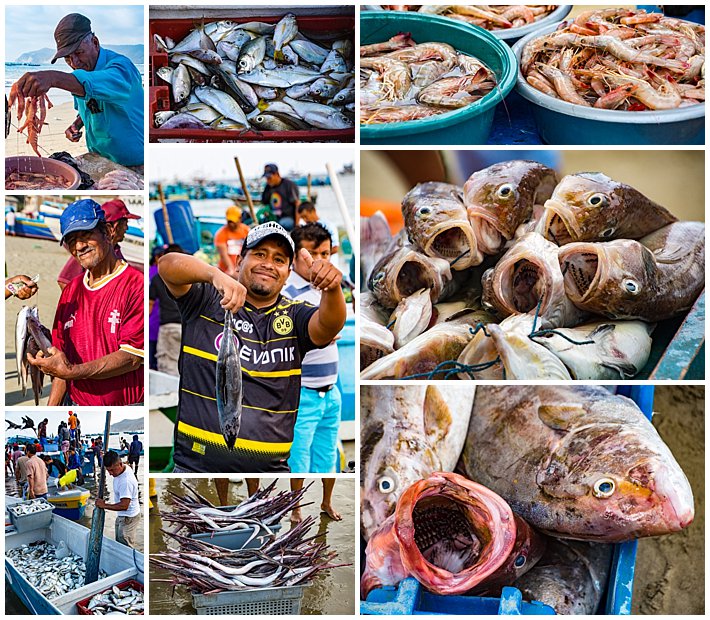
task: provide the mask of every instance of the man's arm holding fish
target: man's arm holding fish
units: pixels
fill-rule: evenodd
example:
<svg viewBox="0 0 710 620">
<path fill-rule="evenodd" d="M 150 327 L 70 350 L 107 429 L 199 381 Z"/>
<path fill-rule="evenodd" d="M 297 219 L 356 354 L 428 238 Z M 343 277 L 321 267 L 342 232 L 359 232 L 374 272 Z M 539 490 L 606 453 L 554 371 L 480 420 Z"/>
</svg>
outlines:
<svg viewBox="0 0 710 620">
<path fill-rule="evenodd" d="M 213 285 L 222 297 L 221 305 L 227 310 L 235 312 L 244 305 L 246 297 L 246 288 L 232 277 L 220 271 L 217 267 L 211 266 L 201 260 L 189 255 L 174 253 L 169 253 L 159 259 L 158 264 L 158 272 L 172 295 L 177 298 L 181 297 L 188 293 L 192 285 L 198 283 L 205 283 Z"/>
<path fill-rule="evenodd" d="M 318 309 L 310 319 L 308 328 L 309 336 L 315 345 L 321 346 L 331 342 L 343 328 L 346 318 L 346 308 L 345 299 L 340 286 L 342 279 L 342 273 L 329 261 L 320 259 L 315 260 L 304 247 L 301 251 L 301 256 L 311 271 L 310 281 L 312 286 L 322 291 L 321 301 Z"/>
<path fill-rule="evenodd" d="M 35 358 L 28 352 L 28 360 L 45 373 L 55 378 L 66 380 L 99 379 L 107 379 L 121 375 L 139 368 L 143 363 L 143 358 L 123 350 L 113 352 L 98 359 L 79 364 L 72 364 L 61 350 L 53 346 L 48 350 L 50 355 L 46 357 L 40 350 Z"/>
<path fill-rule="evenodd" d="M 25 98 L 36 97 L 46 94 L 52 88 L 56 88 L 67 91 L 79 97 L 84 97 L 86 93 L 83 85 L 73 74 L 54 70 L 48 70 L 44 71 L 30 72 L 24 74 L 13 86 L 8 104 L 11 108 L 14 102 L 15 93 Z"/>
</svg>

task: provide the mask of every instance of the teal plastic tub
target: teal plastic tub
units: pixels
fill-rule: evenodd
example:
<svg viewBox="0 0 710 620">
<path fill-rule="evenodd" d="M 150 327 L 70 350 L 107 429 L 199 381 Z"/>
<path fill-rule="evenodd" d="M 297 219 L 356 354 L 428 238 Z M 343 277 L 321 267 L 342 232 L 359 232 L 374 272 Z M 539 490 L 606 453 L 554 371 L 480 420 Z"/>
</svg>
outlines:
<svg viewBox="0 0 710 620">
<path fill-rule="evenodd" d="M 667 110 L 633 112 L 612 110 L 602 110 L 570 103 L 547 95 L 530 86 L 519 71 L 516 89 L 521 96 L 530 102 L 533 115 L 539 135 L 545 143 L 556 145 L 696 145 L 705 143 L 705 105 L 696 105 Z M 557 23 L 536 31 L 518 41 L 512 48 L 519 66 L 523 48 L 535 39 L 555 31 L 561 25 Z"/>
<path fill-rule="evenodd" d="M 493 91 L 480 100 L 464 108 L 420 120 L 359 126 L 361 143 L 367 145 L 426 145 L 433 144 L 464 145 L 485 144 L 492 126 L 495 108 L 514 87 L 517 73 L 517 64 L 513 52 L 506 44 L 491 33 L 479 27 L 435 15 L 405 12 L 369 11 L 360 14 L 360 37 L 361 45 L 380 43 L 402 32 L 409 32 L 416 43 L 433 42 L 448 43 L 461 52 L 475 56 L 495 73 L 498 85 Z"/>
</svg>

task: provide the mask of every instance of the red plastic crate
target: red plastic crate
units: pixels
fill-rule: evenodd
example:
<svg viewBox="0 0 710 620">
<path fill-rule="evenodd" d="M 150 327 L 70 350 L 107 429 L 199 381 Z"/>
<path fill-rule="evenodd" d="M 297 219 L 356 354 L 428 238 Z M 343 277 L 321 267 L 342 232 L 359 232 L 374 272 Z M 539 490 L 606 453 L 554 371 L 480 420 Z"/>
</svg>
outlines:
<svg viewBox="0 0 710 620">
<path fill-rule="evenodd" d="M 316 142 L 325 141 L 354 143 L 355 135 L 355 128 L 342 130 L 326 130 L 320 129 L 285 131 L 242 132 L 226 130 L 171 129 L 161 129 L 154 126 L 154 113 L 160 111 L 170 110 L 170 87 L 154 74 L 159 68 L 168 64 L 168 54 L 158 50 L 152 35 L 168 36 L 178 43 L 197 25 L 193 19 L 158 19 L 149 21 L 149 94 L 150 116 L 149 141 L 155 142 L 161 139 L 183 139 L 195 142 L 242 142 L 263 141 L 286 142 Z M 329 32 L 336 38 L 348 38 L 354 43 L 355 16 L 297 16 L 299 29 L 306 37 L 311 33 Z M 281 17 L 226 17 L 210 18 L 204 22 L 209 23 L 226 19 L 238 23 L 253 21 L 262 21 L 266 23 L 277 23 Z"/>
<path fill-rule="evenodd" d="M 95 615 L 87 607 L 91 599 L 99 594 L 102 594 L 111 590 L 113 586 L 82 600 L 77 603 L 78 615 Z M 115 585 L 120 589 L 126 588 L 130 587 L 141 592 L 144 592 L 143 584 L 135 580 L 131 579 Z M 138 615 L 144 615 L 145 609 L 143 614 L 135 614 Z"/>
</svg>

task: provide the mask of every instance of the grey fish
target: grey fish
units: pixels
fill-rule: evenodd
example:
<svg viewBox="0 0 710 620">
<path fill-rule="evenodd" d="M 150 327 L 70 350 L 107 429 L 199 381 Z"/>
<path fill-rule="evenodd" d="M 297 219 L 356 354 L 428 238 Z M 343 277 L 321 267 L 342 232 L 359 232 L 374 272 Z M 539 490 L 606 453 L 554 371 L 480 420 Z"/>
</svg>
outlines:
<svg viewBox="0 0 710 620">
<path fill-rule="evenodd" d="M 610 394 L 605 388 L 597 386 L 521 386 L 487 387 L 478 388 L 461 465 L 467 476 L 501 495 L 516 513 L 541 532 L 563 538 L 604 542 L 616 542 L 680 531 L 692 522 L 694 514 L 693 494 L 685 474 L 651 423 L 630 399 Z"/>
<path fill-rule="evenodd" d="M 156 75 L 169 84 L 172 84 L 172 77 L 174 70 L 174 68 L 168 66 L 164 66 L 156 69 Z"/>
<path fill-rule="evenodd" d="M 215 64 L 221 64 L 222 60 L 221 56 L 215 51 L 203 49 L 199 49 L 195 50 L 192 50 L 186 53 L 202 62 L 210 65 Z"/>
<path fill-rule="evenodd" d="M 298 84 L 290 87 L 285 90 L 286 96 L 296 99 L 300 99 L 304 97 L 309 95 L 310 88 L 310 84 L 306 83 L 307 84 Z"/>
<path fill-rule="evenodd" d="M 289 45 L 296 53 L 301 58 L 305 61 L 311 64 L 316 64 L 320 66 L 328 56 L 329 50 L 326 49 L 312 42 L 305 39 L 296 39 L 291 41 Z"/>
<path fill-rule="evenodd" d="M 242 374 L 238 348 L 234 332 L 234 325 L 233 314 L 229 311 L 225 311 L 224 329 L 218 352 L 216 388 L 216 397 L 221 431 L 228 448 L 232 450 L 239 435 L 242 409 Z"/>
<path fill-rule="evenodd" d="M 240 24 L 236 27 L 251 32 L 257 35 L 264 35 L 273 34 L 276 26 L 276 24 L 269 24 L 262 22 L 250 22 L 246 23 Z"/>
<path fill-rule="evenodd" d="M 354 102 L 355 98 L 355 89 L 354 85 L 345 88 L 336 93 L 333 99 L 333 103 L 337 105 L 342 105 Z"/>
<path fill-rule="evenodd" d="M 257 95 L 260 99 L 269 100 L 275 100 L 278 96 L 278 92 L 273 88 L 269 88 L 257 85 L 252 86 Z"/>
<path fill-rule="evenodd" d="M 389 323 L 395 338 L 395 349 L 399 349 L 426 330 L 432 317 L 433 308 L 429 289 L 422 289 L 405 298 L 400 302 L 391 315 Z"/>
<path fill-rule="evenodd" d="M 289 64 L 294 65 L 299 65 L 300 59 L 298 55 L 295 52 L 289 45 L 285 45 L 281 51 L 283 55 L 283 61 Z"/>
<path fill-rule="evenodd" d="M 27 385 L 31 384 L 34 397 L 35 405 L 39 405 L 44 379 L 44 373 L 37 367 L 29 363 L 27 355 L 36 356 L 41 350 L 45 356 L 49 356 L 49 349 L 51 345 L 51 332 L 41 323 L 37 306 L 23 306 L 17 315 L 15 333 L 16 357 L 18 380 L 21 387 L 23 396 L 26 395 Z"/>
<path fill-rule="evenodd" d="M 312 96 L 327 99 L 332 98 L 338 92 L 339 84 L 337 81 L 324 77 L 319 78 L 310 85 L 309 92 Z"/>
<path fill-rule="evenodd" d="M 172 88 L 173 98 L 176 103 L 180 103 L 189 96 L 191 88 L 191 79 L 187 67 L 181 63 L 177 66 L 172 75 Z"/>
<path fill-rule="evenodd" d="M 210 106 L 226 118 L 231 119 L 243 125 L 247 128 L 249 127 L 249 122 L 241 108 L 235 100 L 225 92 L 206 86 L 196 88 L 195 93 L 202 102 Z"/>
<path fill-rule="evenodd" d="M 241 100 L 253 108 L 257 106 L 259 98 L 251 85 L 240 79 L 235 69 L 227 65 L 218 69 L 219 75 Z"/>
<path fill-rule="evenodd" d="M 247 73 L 255 69 L 263 60 L 266 53 L 266 39 L 263 37 L 258 37 L 246 43 L 241 49 L 237 63 L 237 69 L 238 73 Z"/>
<path fill-rule="evenodd" d="M 288 122 L 288 121 L 273 114 L 261 113 L 251 119 L 254 126 L 258 127 L 260 129 L 268 131 L 291 131 L 295 129 L 294 125 Z"/>
<path fill-rule="evenodd" d="M 284 97 L 283 101 L 287 103 L 307 122 L 315 127 L 323 129 L 348 129 L 354 127 L 352 120 L 347 117 L 335 108 L 321 104 L 311 103 Z"/>
<path fill-rule="evenodd" d="M 179 64 L 183 64 L 188 67 L 192 68 L 206 76 L 211 75 L 211 72 L 203 62 L 192 56 L 186 53 L 181 53 L 170 57 L 170 62 L 175 65 Z"/>
<path fill-rule="evenodd" d="M 277 69 L 258 68 L 247 73 L 240 74 L 241 79 L 252 84 L 256 84 L 264 87 L 287 88 L 299 84 L 306 84 L 314 81 L 320 77 L 319 72 L 301 67 L 289 66 L 284 66 Z"/>
<path fill-rule="evenodd" d="M 209 126 L 191 113 L 182 112 L 176 114 L 168 119 L 161 125 L 161 129 L 209 129 Z"/>
<path fill-rule="evenodd" d="M 345 60 L 338 50 L 332 49 L 321 66 L 320 71 L 321 73 L 325 73 L 333 71 L 338 72 L 347 72 L 348 69 Z"/>
<path fill-rule="evenodd" d="M 298 28 L 295 14 L 290 13 L 286 15 L 276 24 L 274 32 L 273 41 L 275 49 L 274 57 L 277 59 L 283 59 L 283 47 L 289 43 L 294 38 L 298 32 Z"/>
</svg>

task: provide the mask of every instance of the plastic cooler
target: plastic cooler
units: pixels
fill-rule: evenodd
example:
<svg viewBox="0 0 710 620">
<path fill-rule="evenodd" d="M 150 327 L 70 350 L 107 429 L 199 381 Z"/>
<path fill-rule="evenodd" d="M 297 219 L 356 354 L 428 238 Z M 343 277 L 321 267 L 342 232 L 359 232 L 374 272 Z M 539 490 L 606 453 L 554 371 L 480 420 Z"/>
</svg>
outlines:
<svg viewBox="0 0 710 620">
<path fill-rule="evenodd" d="M 515 587 L 504 587 L 501 598 L 469 596 L 445 596 L 428 593 L 414 578 L 407 578 L 396 587 L 378 588 L 369 593 L 367 600 L 360 602 L 360 613 L 364 615 L 432 615 L 440 614 L 461 615 L 473 614 L 480 615 L 556 615 L 552 608 L 537 601 L 529 603 L 522 601 L 522 593 Z M 598 611 L 598 615 L 630 615 L 631 609 L 634 574 L 638 540 L 615 544 L 610 577 Z M 633 399 L 646 417 L 651 421 L 653 413 L 654 387 L 648 385 L 616 386 L 616 394 Z"/>
<path fill-rule="evenodd" d="M 304 591 L 308 584 L 301 585 L 270 588 L 263 588 L 252 590 L 222 592 L 214 594 L 193 594 L 193 605 L 198 615 L 299 615 Z"/>
<path fill-rule="evenodd" d="M 334 130 L 317 129 L 286 131 L 250 131 L 183 129 L 162 129 L 154 127 L 154 113 L 171 109 L 171 88 L 156 76 L 156 72 L 159 68 L 168 65 L 168 54 L 157 50 L 153 35 L 167 36 L 178 42 L 197 26 L 194 19 L 150 19 L 149 24 L 150 53 L 149 58 L 149 94 L 150 116 L 149 138 L 152 143 L 164 139 L 182 139 L 195 142 L 234 142 L 257 141 L 298 142 L 331 141 L 336 142 L 354 142 L 356 129 Z M 332 32 L 334 35 L 340 32 L 354 40 L 355 16 L 343 15 L 317 16 L 313 15 L 299 16 L 297 17 L 299 29 L 308 37 L 308 33 Z M 240 23 L 252 21 L 262 21 L 268 23 L 277 23 L 281 17 L 237 17 L 226 15 L 222 17 L 210 17 L 205 23 L 227 19 Z"/>
<path fill-rule="evenodd" d="M 10 520 L 18 533 L 22 533 L 33 530 L 47 528 L 52 521 L 53 507 L 50 503 L 45 501 L 46 507 L 40 511 L 25 515 L 15 515 L 13 508 L 23 505 L 25 501 L 8 507 L 8 512 L 10 516 Z"/>
<path fill-rule="evenodd" d="M 83 599 L 76 604 L 78 613 L 80 615 L 97 615 L 88 609 L 88 605 L 93 597 L 110 591 L 113 588 L 107 588 L 100 592 Z M 115 585 L 120 589 L 132 588 L 141 592 L 144 592 L 143 584 L 135 580 L 131 579 Z M 138 615 L 145 615 L 143 614 L 135 614 Z"/>
<path fill-rule="evenodd" d="M 246 548 L 251 549 L 258 549 L 262 544 L 258 537 L 269 534 L 263 527 L 258 535 L 246 544 L 253 533 L 251 529 L 232 532 L 216 532 L 195 534 L 191 534 L 190 538 L 212 544 L 230 550 L 238 550 Z M 279 523 L 270 527 L 271 531 L 275 533 L 279 532 L 282 526 Z"/>
</svg>

